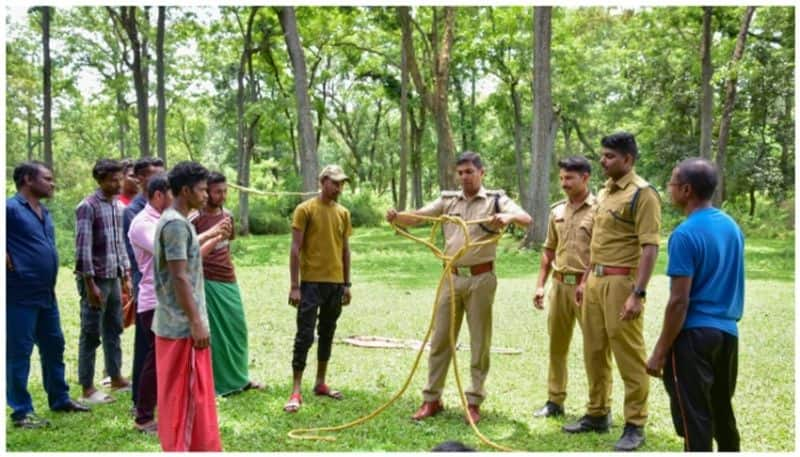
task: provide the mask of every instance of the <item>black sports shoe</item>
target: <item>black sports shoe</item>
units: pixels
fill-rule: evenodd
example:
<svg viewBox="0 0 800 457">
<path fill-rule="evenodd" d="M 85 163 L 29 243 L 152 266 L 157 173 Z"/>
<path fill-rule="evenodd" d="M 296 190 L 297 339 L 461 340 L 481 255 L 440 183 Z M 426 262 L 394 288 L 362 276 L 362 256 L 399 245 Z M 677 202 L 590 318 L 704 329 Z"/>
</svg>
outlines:
<svg viewBox="0 0 800 457">
<path fill-rule="evenodd" d="M 27 429 L 34 429 L 48 426 L 51 423 L 47 420 L 37 416 L 33 413 L 29 413 L 19 419 L 14 419 L 13 424 L 15 427 Z"/>
<path fill-rule="evenodd" d="M 595 432 L 604 433 L 608 432 L 611 425 L 610 412 L 608 415 L 596 416 L 585 415 L 576 422 L 571 424 L 563 425 L 562 430 L 568 433 L 581 433 L 593 431 Z"/>
<path fill-rule="evenodd" d="M 563 407 L 551 401 L 547 401 L 545 405 L 540 409 L 534 412 L 533 415 L 535 417 L 551 417 L 562 416 L 564 415 L 564 411 Z"/>
<path fill-rule="evenodd" d="M 633 451 L 639 448 L 645 441 L 644 427 L 628 423 L 626 423 L 622 435 L 615 445 L 615 451 Z"/>
</svg>

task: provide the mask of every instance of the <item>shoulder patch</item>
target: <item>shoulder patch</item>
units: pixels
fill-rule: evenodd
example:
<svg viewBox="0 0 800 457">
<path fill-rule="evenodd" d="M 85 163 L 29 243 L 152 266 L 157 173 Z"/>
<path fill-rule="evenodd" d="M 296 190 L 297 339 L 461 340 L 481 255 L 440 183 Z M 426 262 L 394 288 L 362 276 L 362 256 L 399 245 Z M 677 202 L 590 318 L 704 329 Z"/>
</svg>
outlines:
<svg viewBox="0 0 800 457">
<path fill-rule="evenodd" d="M 445 191 L 441 191 L 441 197 L 444 198 L 456 198 L 460 196 L 461 192 L 460 191 L 450 190 L 443 190 Z"/>
</svg>

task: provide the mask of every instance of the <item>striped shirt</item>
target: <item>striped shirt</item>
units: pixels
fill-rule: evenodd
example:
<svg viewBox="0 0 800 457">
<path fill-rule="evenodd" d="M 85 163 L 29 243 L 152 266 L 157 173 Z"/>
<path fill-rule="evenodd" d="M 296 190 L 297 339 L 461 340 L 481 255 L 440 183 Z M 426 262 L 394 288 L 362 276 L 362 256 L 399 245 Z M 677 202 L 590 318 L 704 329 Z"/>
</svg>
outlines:
<svg viewBox="0 0 800 457">
<path fill-rule="evenodd" d="M 95 193 L 85 198 L 76 208 L 76 260 L 75 273 L 84 276 L 92 276 L 102 278 L 110 278 L 123 277 L 125 271 L 130 270 L 130 263 L 125 247 L 122 226 L 123 205 L 115 198 L 107 199 L 99 188 Z"/>
</svg>

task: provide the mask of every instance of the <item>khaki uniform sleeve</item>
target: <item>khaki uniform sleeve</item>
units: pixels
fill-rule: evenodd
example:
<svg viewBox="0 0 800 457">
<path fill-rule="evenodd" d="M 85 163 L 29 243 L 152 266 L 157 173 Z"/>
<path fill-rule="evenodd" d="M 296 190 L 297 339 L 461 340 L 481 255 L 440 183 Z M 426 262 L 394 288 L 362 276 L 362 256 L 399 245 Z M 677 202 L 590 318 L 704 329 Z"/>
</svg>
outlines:
<svg viewBox="0 0 800 457">
<path fill-rule="evenodd" d="M 549 215 L 548 226 L 546 238 L 542 248 L 555 251 L 558 243 L 558 236 L 555 225 L 555 220 L 554 213 L 552 210 Z"/>
<path fill-rule="evenodd" d="M 658 246 L 660 237 L 659 235 L 661 223 L 661 205 L 659 197 L 654 189 L 648 187 L 641 190 L 637 203 L 635 219 L 635 229 L 640 245 L 644 245 L 649 244 Z"/>
<path fill-rule="evenodd" d="M 499 199 L 499 205 L 501 213 L 520 214 L 527 214 L 521 207 L 508 196 L 504 196 Z"/>
<path fill-rule="evenodd" d="M 415 210 L 417 214 L 430 217 L 436 217 L 442 215 L 444 210 L 444 200 L 441 196 L 434 201 L 424 206 L 418 210 Z"/>
<path fill-rule="evenodd" d="M 309 217 L 306 205 L 300 205 L 302 206 L 297 206 L 294 212 L 292 222 L 292 228 L 300 231 L 305 232 L 307 225 Z"/>
</svg>

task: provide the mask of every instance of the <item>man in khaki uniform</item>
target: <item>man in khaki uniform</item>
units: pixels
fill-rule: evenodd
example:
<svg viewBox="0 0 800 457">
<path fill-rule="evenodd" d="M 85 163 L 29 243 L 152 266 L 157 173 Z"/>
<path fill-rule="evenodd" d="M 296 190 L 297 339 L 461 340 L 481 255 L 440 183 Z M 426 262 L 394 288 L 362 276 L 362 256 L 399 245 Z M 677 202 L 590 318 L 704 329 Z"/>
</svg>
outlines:
<svg viewBox="0 0 800 457">
<path fill-rule="evenodd" d="M 569 157 L 558 161 L 560 170 L 559 177 L 561 186 L 568 198 L 551 205 L 547 236 L 544 245 L 536 291 L 533 298 L 533 304 L 539 310 L 544 309 L 543 303 L 545 292 L 544 287 L 551 269 L 555 278 L 548 297 L 549 308 L 548 317 L 549 349 L 548 399 L 544 406 L 534 413 L 534 417 L 563 416 L 568 376 L 567 359 L 575 322 L 580 322 L 580 311 L 575 302 L 575 289 L 589 263 L 589 247 L 592 230 L 592 221 L 595 198 L 587 187 L 592 167 L 585 157 Z"/>
<path fill-rule="evenodd" d="M 485 397 L 484 383 L 489 370 L 492 327 L 492 307 L 497 283 L 493 263 L 496 253 L 496 243 L 490 243 L 467 251 L 455 264 L 452 272 L 455 290 L 455 335 L 458 335 L 464 314 L 466 314 L 471 343 L 471 387 L 465 392 L 469 405 L 468 410 L 473 422 L 477 423 L 480 419 L 479 406 Z M 526 227 L 531 221 L 530 216 L 501 191 L 489 191 L 482 187 L 484 169 L 479 154 L 465 151 L 457 160 L 456 169 L 462 188 L 461 192 L 443 191 L 440 198 L 418 210 L 400 214 L 392 208 L 387 211 L 386 220 L 408 226 L 424 222 L 410 215 L 437 216 L 443 215 L 457 216 L 466 221 L 490 218 L 489 223 L 468 225 L 471 242 L 479 242 L 496 235 L 498 229 L 512 223 Z M 440 399 L 451 358 L 449 337 L 451 312 L 449 287 L 443 287 L 436 313 L 429 360 L 429 380 L 423 392 L 424 401 L 422 407 L 413 415 L 413 420 L 421 420 L 439 413 L 444 408 Z M 454 224 L 444 224 L 445 254 L 452 255 L 464 245 L 465 241 L 461 226 Z"/>
<path fill-rule="evenodd" d="M 582 326 L 584 341 L 584 357 L 589 387 L 589 401 L 586 414 L 576 423 L 563 426 L 566 432 L 608 431 L 610 423 L 611 354 L 613 354 L 625 386 L 624 416 L 625 424 L 623 434 L 614 447 L 616 451 L 633 451 L 644 443 L 644 428 L 647 418 L 647 400 L 649 389 L 649 380 L 646 370 L 646 356 L 643 333 L 643 309 L 647 286 L 657 257 L 661 217 L 659 196 L 653 187 L 633 170 L 638 153 L 634 135 L 623 132 L 603 137 L 600 163 L 608 179 L 598 196 L 594 219 L 590 251 L 590 266 L 576 290 L 576 301 L 582 304 Z"/>
</svg>

